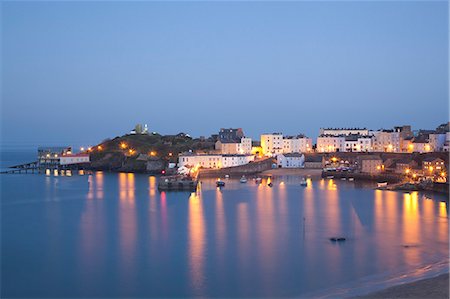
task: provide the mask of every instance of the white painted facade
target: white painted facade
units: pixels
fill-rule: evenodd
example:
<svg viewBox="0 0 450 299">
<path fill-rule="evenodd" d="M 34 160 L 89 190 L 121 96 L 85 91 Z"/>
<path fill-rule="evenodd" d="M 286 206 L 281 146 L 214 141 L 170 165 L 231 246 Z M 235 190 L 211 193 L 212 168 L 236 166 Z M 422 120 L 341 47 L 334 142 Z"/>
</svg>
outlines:
<svg viewBox="0 0 450 299">
<path fill-rule="evenodd" d="M 373 151 L 378 152 L 401 152 L 400 136 L 400 132 L 377 131 L 374 131 L 373 134 L 374 138 L 373 143 Z"/>
<path fill-rule="evenodd" d="M 223 155 L 222 158 L 222 166 L 223 168 L 227 167 L 231 167 L 243 165 L 247 164 L 254 160 L 254 156 L 252 155 Z"/>
<path fill-rule="evenodd" d="M 206 168 L 222 168 L 222 155 L 218 154 L 189 154 L 185 155 L 180 155 L 178 161 L 178 167 L 197 167 L 195 166 Z"/>
<path fill-rule="evenodd" d="M 248 137 L 243 137 L 242 136 L 241 141 L 238 145 L 237 152 L 239 154 L 243 154 L 248 155 L 246 154 L 251 154 L 252 148 L 252 139 Z"/>
<path fill-rule="evenodd" d="M 359 150 L 359 152 L 372 152 L 373 150 L 373 138 L 369 136 L 365 137 L 362 137 L 358 138 Z"/>
<path fill-rule="evenodd" d="M 232 154 L 228 155 L 214 154 L 187 154 L 183 155 L 180 155 L 178 161 L 178 168 L 185 167 L 194 167 L 213 168 L 217 169 L 221 168 L 237 166 L 248 164 L 249 162 L 254 160 L 254 155 L 244 155 Z"/>
<path fill-rule="evenodd" d="M 293 153 L 289 154 L 281 154 L 277 155 L 277 166 L 283 168 L 303 168 L 304 166 L 305 158 L 303 154 L 296 153 Z"/>
<path fill-rule="evenodd" d="M 412 143 L 413 147 L 413 152 L 424 153 L 433 151 L 431 149 L 431 146 L 429 142 L 414 142 Z"/>
<path fill-rule="evenodd" d="M 448 152 L 450 151 L 450 132 L 447 132 L 446 135 L 446 139 L 443 147 L 443 151 Z"/>
<path fill-rule="evenodd" d="M 260 138 L 261 143 L 261 147 L 263 151 L 263 154 L 267 156 L 272 156 L 277 154 L 281 154 L 283 151 L 283 137 L 282 133 L 275 133 L 271 134 L 262 134 Z"/>
<path fill-rule="evenodd" d="M 289 137 L 287 138 L 283 138 L 283 153 L 296 153 L 311 152 L 312 150 L 312 140 L 311 138 L 303 137 Z"/>
<path fill-rule="evenodd" d="M 317 151 L 320 152 L 335 152 L 339 151 L 340 152 L 345 151 L 345 137 L 343 136 L 319 136 L 317 139 Z"/>
<path fill-rule="evenodd" d="M 446 141 L 446 134 L 439 134 L 435 133 L 437 134 L 429 134 L 429 142 L 431 149 L 431 151 L 437 152 L 439 151 L 443 151 L 444 145 Z"/>
</svg>

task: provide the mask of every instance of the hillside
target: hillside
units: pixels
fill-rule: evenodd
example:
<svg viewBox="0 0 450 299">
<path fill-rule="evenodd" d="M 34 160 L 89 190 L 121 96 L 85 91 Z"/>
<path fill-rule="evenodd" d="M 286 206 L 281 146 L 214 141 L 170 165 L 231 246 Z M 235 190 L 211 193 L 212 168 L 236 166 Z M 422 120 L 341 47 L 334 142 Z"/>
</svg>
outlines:
<svg viewBox="0 0 450 299">
<path fill-rule="evenodd" d="M 183 133 L 175 135 L 168 135 L 152 134 L 150 135 L 130 134 L 114 138 L 110 140 L 106 140 L 88 150 L 91 158 L 91 168 L 97 170 L 121 171 L 138 172 L 148 172 L 159 173 L 166 167 L 169 162 L 176 162 L 178 154 L 190 150 L 210 150 L 214 149 L 214 141 L 209 139 L 202 140 L 198 139 L 194 139 Z"/>
</svg>

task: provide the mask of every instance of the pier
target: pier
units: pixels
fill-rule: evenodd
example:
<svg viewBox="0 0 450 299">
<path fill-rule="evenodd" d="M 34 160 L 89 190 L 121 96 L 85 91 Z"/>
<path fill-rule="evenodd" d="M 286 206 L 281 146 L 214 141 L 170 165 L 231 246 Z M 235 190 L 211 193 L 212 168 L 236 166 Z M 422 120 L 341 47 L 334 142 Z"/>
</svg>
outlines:
<svg viewBox="0 0 450 299">
<path fill-rule="evenodd" d="M 60 165 L 54 164 L 41 164 L 37 161 L 31 162 L 18 165 L 10 166 L 8 167 L 9 169 L 0 172 L 0 174 L 13 174 L 42 173 L 48 170 L 55 170 L 59 171 L 72 170 L 84 170 L 83 164 Z"/>
</svg>

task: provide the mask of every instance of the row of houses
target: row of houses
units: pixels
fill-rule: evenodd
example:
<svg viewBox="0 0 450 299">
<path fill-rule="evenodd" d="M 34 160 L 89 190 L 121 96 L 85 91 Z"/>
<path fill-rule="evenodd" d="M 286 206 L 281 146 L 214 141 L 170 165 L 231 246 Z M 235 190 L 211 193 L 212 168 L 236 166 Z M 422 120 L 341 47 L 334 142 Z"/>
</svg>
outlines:
<svg viewBox="0 0 450 299">
<path fill-rule="evenodd" d="M 418 157 L 396 158 L 390 158 L 384 159 L 377 155 L 366 156 L 358 157 L 358 169 L 360 172 L 372 174 L 393 173 L 411 177 L 412 178 L 423 177 L 439 181 L 447 181 L 448 176 L 447 167 L 447 162 L 442 158 L 434 156 L 429 156 L 422 158 Z"/>
<path fill-rule="evenodd" d="M 259 141 L 254 141 L 244 134 L 243 128 L 221 128 L 216 136 L 215 149 L 207 153 L 200 153 L 196 154 L 191 152 L 179 155 L 179 167 L 200 165 L 205 168 L 219 168 L 243 165 L 263 156 L 277 157 L 278 167 L 302 167 L 313 166 L 318 169 L 319 161 L 307 161 L 311 159 L 319 159 L 312 156 L 305 157 L 301 154 L 320 153 L 333 153 L 337 152 L 360 153 L 380 152 L 393 153 L 411 153 L 415 152 L 422 153 L 431 152 L 448 151 L 450 135 L 449 130 L 449 123 L 440 126 L 434 130 L 420 130 L 414 133 L 409 125 L 393 127 L 394 129 L 373 131 L 366 128 L 320 128 L 315 146 L 312 139 L 302 134 L 294 136 L 287 136 L 280 132 L 262 134 Z"/>
<path fill-rule="evenodd" d="M 321 153 L 340 152 L 377 152 L 410 153 L 417 152 L 419 153 L 449 151 L 450 138 L 449 127 L 449 123 L 438 126 L 435 130 L 420 130 L 416 132 L 412 131 L 409 125 L 395 127 L 392 129 L 383 129 L 375 131 L 369 130 L 365 128 L 332 128 L 320 129 L 316 145 L 316 151 Z"/>
</svg>

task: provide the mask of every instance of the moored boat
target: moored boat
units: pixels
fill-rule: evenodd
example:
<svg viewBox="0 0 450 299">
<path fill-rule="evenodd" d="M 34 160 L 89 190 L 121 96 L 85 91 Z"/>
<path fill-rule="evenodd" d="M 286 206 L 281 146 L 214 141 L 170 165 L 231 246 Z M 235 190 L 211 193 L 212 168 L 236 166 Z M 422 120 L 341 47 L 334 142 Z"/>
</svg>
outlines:
<svg viewBox="0 0 450 299">
<path fill-rule="evenodd" d="M 308 185 L 306 179 L 304 178 L 302 178 L 301 182 L 300 180 L 300 185 L 303 186 L 307 186 Z"/>
<path fill-rule="evenodd" d="M 221 181 L 222 180 L 217 180 L 216 182 L 216 186 L 219 187 L 224 187 L 225 186 L 225 182 Z"/>
<path fill-rule="evenodd" d="M 255 183 L 257 184 L 261 184 L 262 180 L 262 178 L 258 177 L 255 179 Z"/>
<path fill-rule="evenodd" d="M 198 182 L 199 181 L 188 176 L 177 175 L 175 176 L 162 176 L 159 181 L 158 184 L 158 190 L 161 191 L 195 191 L 197 188 Z"/>
<path fill-rule="evenodd" d="M 388 183 L 389 182 L 378 182 L 377 185 L 379 187 L 387 187 Z"/>
<path fill-rule="evenodd" d="M 247 177 L 246 179 L 245 175 L 243 175 L 240 180 L 240 183 L 247 183 Z"/>
</svg>

